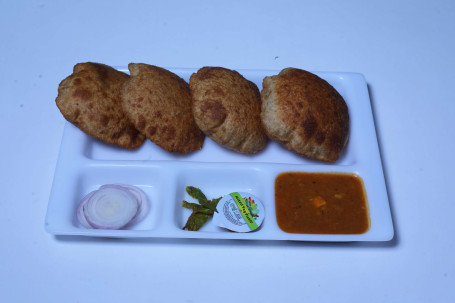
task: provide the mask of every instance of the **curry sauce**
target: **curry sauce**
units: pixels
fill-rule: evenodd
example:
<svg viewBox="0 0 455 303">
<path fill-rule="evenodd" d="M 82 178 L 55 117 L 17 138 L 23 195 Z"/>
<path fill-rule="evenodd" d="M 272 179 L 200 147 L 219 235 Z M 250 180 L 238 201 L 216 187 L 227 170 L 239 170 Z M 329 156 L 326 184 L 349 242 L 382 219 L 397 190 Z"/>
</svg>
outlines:
<svg viewBox="0 0 455 303">
<path fill-rule="evenodd" d="M 313 234 L 363 234 L 369 229 L 369 218 L 365 192 L 362 179 L 355 174 L 333 173 L 313 173 L 287 172 L 278 175 L 275 181 L 275 193 L 276 215 L 279 227 L 284 231 L 290 233 Z"/>
</svg>

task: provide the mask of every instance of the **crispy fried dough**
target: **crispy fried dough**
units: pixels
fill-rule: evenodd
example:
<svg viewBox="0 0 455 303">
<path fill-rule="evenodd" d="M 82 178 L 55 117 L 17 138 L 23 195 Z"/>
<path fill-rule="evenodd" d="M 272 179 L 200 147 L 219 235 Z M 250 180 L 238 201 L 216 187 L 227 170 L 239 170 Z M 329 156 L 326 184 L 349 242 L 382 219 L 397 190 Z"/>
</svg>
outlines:
<svg viewBox="0 0 455 303">
<path fill-rule="evenodd" d="M 131 149 L 137 148 L 142 145 L 145 139 L 143 135 L 138 132 L 123 111 L 121 103 L 121 89 L 123 85 L 130 77 L 126 74 L 118 71 L 106 65 L 95 63 L 79 63 L 74 66 L 73 74 L 68 77 L 61 82 L 58 89 L 58 95 L 56 99 L 56 104 L 65 118 L 87 134 L 108 143 Z"/>
<path fill-rule="evenodd" d="M 199 127 L 206 135 L 219 144 L 229 149 L 244 153 L 256 153 L 262 150 L 266 146 L 267 138 L 261 124 L 260 117 L 261 103 L 259 90 L 255 84 L 247 80 L 241 75 L 235 71 L 219 67 L 204 67 L 190 77 L 190 87 L 193 100 L 193 112 L 196 122 Z"/>
<path fill-rule="evenodd" d="M 188 84 L 182 79 L 173 73 L 162 68 L 145 64 L 138 64 L 130 63 L 128 66 L 131 74 L 131 78 L 125 85 L 122 92 L 123 106 L 125 111 L 138 130 L 153 142 L 164 149 L 171 152 L 185 153 L 201 149 L 205 137 L 196 124 L 192 115 L 191 106 L 192 101 Z"/>
<path fill-rule="evenodd" d="M 262 106 L 261 119 L 268 136 L 272 139 L 283 144 L 286 148 L 304 156 L 330 162 L 334 162 L 338 159 L 348 140 L 349 132 L 349 115 L 347 105 L 342 97 L 329 83 L 315 75 L 303 70 L 292 68 L 288 68 L 281 71 L 278 76 L 266 77 L 263 81 L 263 88 L 261 92 Z"/>
</svg>

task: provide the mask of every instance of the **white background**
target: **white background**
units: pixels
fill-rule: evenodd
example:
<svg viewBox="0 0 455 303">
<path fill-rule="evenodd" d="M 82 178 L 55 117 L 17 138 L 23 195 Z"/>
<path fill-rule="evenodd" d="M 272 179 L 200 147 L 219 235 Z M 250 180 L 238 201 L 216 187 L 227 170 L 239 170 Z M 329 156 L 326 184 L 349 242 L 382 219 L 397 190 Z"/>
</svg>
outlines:
<svg viewBox="0 0 455 303">
<path fill-rule="evenodd" d="M 166 3 L 141 1 L 12 1 L 0 0 L 0 143 L 0 302 L 223 302 L 232 299 L 242 300 L 245 293 L 256 302 L 455 302 L 455 219 L 454 183 L 455 53 L 455 1 L 352 1 L 183 1 Z M 71 73 L 74 64 L 87 61 L 100 62 L 115 66 L 124 66 L 131 62 L 142 62 L 167 67 L 195 67 L 218 65 L 236 69 L 279 69 L 292 66 L 314 71 L 358 72 L 364 74 L 369 86 L 396 234 L 390 243 L 348 243 L 344 244 L 156 239 L 140 240 L 116 240 L 56 237 L 44 232 L 44 220 L 64 124 L 55 102 L 59 82 Z"/>
</svg>

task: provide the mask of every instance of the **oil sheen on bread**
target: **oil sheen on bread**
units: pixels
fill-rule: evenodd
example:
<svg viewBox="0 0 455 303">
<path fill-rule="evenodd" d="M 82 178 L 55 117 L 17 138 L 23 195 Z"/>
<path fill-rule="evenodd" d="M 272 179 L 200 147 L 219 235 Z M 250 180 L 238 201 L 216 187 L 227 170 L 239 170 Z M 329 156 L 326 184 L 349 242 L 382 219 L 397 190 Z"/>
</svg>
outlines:
<svg viewBox="0 0 455 303">
<path fill-rule="evenodd" d="M 282 144 L 288 149 L 306 157 L 328 162 L 333 162 L 337 161 L 346 145 L 349 137 L 349 117 L 348 108 L 343 98 L 328 82 L 309 72 L 294 68 L 285 68 L 278 75 L 264 78 L 263 83 L 263 88 L 261 92 L 262 106 L 261 117 L 262 123 L 269 138 Z"/>
</svg>

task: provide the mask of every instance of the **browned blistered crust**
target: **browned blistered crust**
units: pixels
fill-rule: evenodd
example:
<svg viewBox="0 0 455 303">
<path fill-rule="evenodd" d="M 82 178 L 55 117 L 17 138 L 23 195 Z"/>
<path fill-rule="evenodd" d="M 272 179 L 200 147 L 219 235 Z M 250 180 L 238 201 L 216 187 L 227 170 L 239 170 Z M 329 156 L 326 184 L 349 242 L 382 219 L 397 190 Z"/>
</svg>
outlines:
<svg viewBox="0 0 455 303">
<path fill-rule="evenodd" d="M 348 141 L 349 133 L 349 115 L 347 106 L 341 95 L 326 81 L 309 72 L 294 68 L 288 68 L 281 71 L 278 76 L 266 77 L 263 81 L 263 89 L 261 93 L 262 105 L 261 119 L 268 136 L 272 139 L 283 144 L 286 148 L 304 156 L 330 162 L 336 162 Z"/>
<path fill-rule="evenodd" d="M 205 137 L 196 124 L 194 120 L 191 108 L 192 101 L 189 86 L 185 81 L 173 73 L 165 69 L 155 66 L 139 63 L 137 64 L 131 63 L 128 66 L 131 76 L 130 80 L 125 84 L 122 94 L 123 98 L 123 108 L 137 129 L 153 142 L 164 149 L 170 152 L 186 153 L 201 149 Z"/>
<path fill-rule="evenodd" d="M 261 124 L 260 119 L 261 104 L 259 90 L 255 84 L 245 79 L 242 75 L 235 71 L 220 67 L 204 67 L 190 77 L 190 87 L 193 100 L 193 112 L 196 122 L 199 127 L 206 135 L 219 144 L 229 149 L 244 153 L 256 153 L 262 150 L 266 146 L 267 138 Z"/>
<path fill-rule="evenodd" d="M 142 145 L 145 139 L 143 135 L 139 133 L 124 113 L 121 103 L 121 91 L 123 84 L 130 79 L 128 75 L 103 64 L 89 62 L 76 64 L 72 74 L 61 82 L 58 89 L 58 95 L 56 99 L 56 103 L 61 112 L 66 119 L 87 134 L 108 143 L 131 149 L 135 149 Z"/>
</svg>

